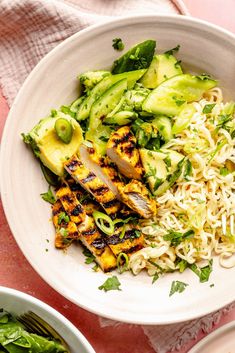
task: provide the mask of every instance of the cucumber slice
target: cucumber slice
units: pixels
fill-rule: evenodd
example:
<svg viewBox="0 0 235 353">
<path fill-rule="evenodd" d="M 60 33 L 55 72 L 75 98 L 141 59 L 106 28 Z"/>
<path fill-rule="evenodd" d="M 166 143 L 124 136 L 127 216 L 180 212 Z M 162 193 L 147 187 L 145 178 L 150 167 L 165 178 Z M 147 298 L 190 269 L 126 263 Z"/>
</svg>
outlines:
<svg viewBox="0 0 235 353">
<path fill-rule="evenodd" d="M 119 111 L 113 115 L 109 117 L 109 116 L 106 117 L 104 121 L 106 124 L 117 125 L 121 126 L 129 124 L 131 121 L 138 118 L 138 114 L 136 112 L 130 111 Z"/>
<path fill-rule="evenodd" d="M 146 71 L 144 68 L 143 70 L 139 70 L 128 72 L 123 73 L 118 75 L 111 75 L 106 77 L 99 82 L 92 90 L 89 95 L 84 100 L 80 106 L 80 107 L 77 114 L 77 120 L 80 121 L 87 119 L 90 113 L 91 108 L 93 103 L 109 88 L 114 84 L 119 81 L 126 78 L 127 82 L 128 88 L 132 88 L 134 86 L 135 82 L 139 80 L 143 75 Z"/>
<path fill-rule="evenodd" d="M 93 142 L 96 150 L 99 154 L 104 155 L 106 151 L 106 146 L 107 142 L 106 137 L 110 135 L 111 129 L 107 126 L 103 126 L 102 122 L 105 118 L 115 107 L 119 102 L 124 92 L 127 88 L 127 79 L 123 79 L 112 86 L 93 104 L 91 109 L 89 125 L 88 129 L 86 133 L 86 140 Z"/>
<path fill-rule="evenodd" d="M 155 114 L 161 114 L 169 116 L 176 116 L 182 109 L 186 102 L 198 101 L 202 97 L 203 93 L 212 88 L 216 86 L 217 81 L 211 79 L 206 76 L 193 76 L 189 74 L 181 74 L 173 77 L 166 81 L 161 84 L 151 92 L 143 103 L 143 110 Z"/>
<path fill-rule="evenodd" d="M 92 130 L 95 132 L 96 128 L 100 125 L 105 118 L 115 107 L 118 104 L 127 88 L 127 81 L 128 80 L 124 79 L 116 83 L 107 90 L 92 106 L 90 114 L 90 118 L 88 130 Z"/>
<path fill-rule="evenodd" d="M 156 88 L 157 86 L 168 79 L 172 77 L 183 73 L 180 65 L 176 58 L 172 55 L 163 54 L 159 55 L 155 55 L 147 71 L 141 79 L 140 81 L 143 85 L 144 87 L 152 89 Z"/>
<path fill-rule="evenodd" d="M 166 142 L 167 142 L 173 138 L 171 121 L 168 117 L 162 116 L 160 117 L 156 117 L 152 122 L 152 124 L 158 128 L 160 134 L 165 141 Z"/>
<path fill-rule="evenodd" d="M 195 106 L 194 108 L 193 104 L 187 104 L 182 110 L 177 117 L 176 116 L 175 122 L 172 128 L 172 134 L 177 134 L 181 132 L 188 127 L 193 116 L 196 111 Z"/>
<path fill-rule="evenodd" d="M 114 62 L 113 66 L 112 71 L 113 74 L 117 74 L 121 73 L 140 69 L 144 69 L 148 68 L 153 58 L 154 53 L 156 45 L 156 41 L 154 40 L 147 40 L 141 43 L 140 43 L 133 47 L 127 52 Z"/>
</svg>

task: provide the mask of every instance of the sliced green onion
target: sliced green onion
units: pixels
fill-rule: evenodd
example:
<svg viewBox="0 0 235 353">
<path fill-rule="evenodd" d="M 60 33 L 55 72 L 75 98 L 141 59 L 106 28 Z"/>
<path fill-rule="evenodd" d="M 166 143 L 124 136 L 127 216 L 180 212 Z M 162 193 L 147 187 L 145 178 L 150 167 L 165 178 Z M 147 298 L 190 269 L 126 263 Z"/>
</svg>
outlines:
<svg viewBox="0 0 235 353">
<path fill-rule="evenodd" d="M 122 273 L 128 269 L 129 261 L 128 255 L 125 253 L 122 252 L 118 255 L 117 260 L 117 267 L 120 274 Z"/>
<path fill-rule="evenodd" d="M 119 238 L 122 239 L 124 238 L 126 230 L 126 225 L 125 223 L 120 234 Z"/>
<path fill-rule="evenodd" d="M 98 211 L 94 211 L 93 213 L 93 217 L 98 228 L 104 233 L 108 235 L 113 235 L 114 231 L 114 224 L 111 218 L 107 215 L 103 213 Z M 107 223 L 108 225 L 104 224 Z"/>
</svg>

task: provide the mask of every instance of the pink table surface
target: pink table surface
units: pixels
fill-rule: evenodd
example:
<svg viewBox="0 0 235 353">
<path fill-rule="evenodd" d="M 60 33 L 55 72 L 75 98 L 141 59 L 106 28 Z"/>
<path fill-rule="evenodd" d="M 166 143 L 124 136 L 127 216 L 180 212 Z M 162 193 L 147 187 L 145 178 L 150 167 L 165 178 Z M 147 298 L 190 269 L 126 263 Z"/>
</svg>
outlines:
<svg viewBox="0 0 235 353">
<path fill-rule="evenodd" d="M 1 237 L 0 276 L 0 284 L 6 286 L 14 288 L 35 296 L 47 303 L 59 311 L 65 316 L 83 333 L 93 346 L 97 353 L 154 353 L 153 349 L 150 345 L 141 328 L 136 326 L 127 329 L 126 324 L 116 328 L 111 327 L 101 328 L 97 316 L 76 306 L 64 298 L 45 283 L 29 264 L 17 245 L 12 235 L 8 225 L 0 201 L 0 233 Z M 207 20 L 223 27 L 235 33 L 235 23 L 234 18 L 235 0 L 184 0 L 192 16 Z M 8 106 L 0 91 L 0 139 L 8 110 Z M 224 324 L 235 319 L 235 309 L 224 317 L 214 328 L 215 329 Z M 181 350 L 180 353 L 186 353 L 196 342 L 206 335 L 201 332 L 196 340 L 191 341 L 188 345 Z"/>
</svg>

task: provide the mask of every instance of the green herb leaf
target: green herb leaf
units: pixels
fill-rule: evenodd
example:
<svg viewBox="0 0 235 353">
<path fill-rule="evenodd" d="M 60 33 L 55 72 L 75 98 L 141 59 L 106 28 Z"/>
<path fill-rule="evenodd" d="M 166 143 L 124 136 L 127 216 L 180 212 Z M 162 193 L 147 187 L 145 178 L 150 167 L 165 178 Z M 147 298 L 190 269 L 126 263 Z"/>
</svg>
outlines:
<svg viewBox="0 0 235 353">
<path fill-rule="evenodd" d="M 124 43 L 123 43 L 121 38 L 116 38 L 112 40 L 113 44 L 112 45 L 115 50 L 122 51 L 124 48 Z"/>
<path fill-rule="evenodd" d="M 62 236 L 66 238 L 68 235 L 68 230 L 62 227 L 63 228 L 60 228 L 59 232 Z"/>
<path fill-rule="evenodd" d="M 179 99 L 175 96 L 173 96 L 172 98 L 175 102 L 177 106 L 179 106 L 183 105 L 186 101 L 182 99 Z"/>
<path fill-rule="evenodd" d="M 56 201 L 56 199 L 54 195 L 51 190 L 50 186 L 49 185 L 48 191 L 45 193 L 41 193 L 40 195 L 43 200 L 51 204 L 54 204 Z"/>
<path fill-rule="evenodd" d="M 211 76 L 209 74 L 203 73 L 203 74 L 195 76 L 197 78 L 200 80 L 204 81 L 207 80 L 211 80 Z"/>
<path fill-rule="evenodd" d="M 102 285 L 98 287 L 98 289 L 103 290 L 106 292 L 112 290 L 121 290 L 120 288 L 121 284 L 118 279 L 117 276 L 111 276 L 113 277 L 109 277 Z"/>
<path fill-rule="evenodd" d="M 153 275 L 152 284 L 154 284 L 159 278 L 159 274 L 157 272 Z"/>
<path fill-rule="evenodd" d="M 189 285 L 185 283 L 180 281 L 173 281 L 171 287 L 170 291 L 169 296 L 172 296 L 174 293 L 179 292 L 177 293 L 181 293 L 187 288 L 185 287 Z"/>
<path fill-rule="evenodd" d="M 60 212 L 59 216 L 58 217 L 58 222 L 59 226 L 62 222 L 68 223 L 70 220 L 69 216 L 64 212 Z"/>
<path fill-rule="evenodd" d="M 209 279 L 210 275 L 212 271 L 213 260 L 211 259 L 208 264 L 209 265 L 203 266 L 205 267 L 199 268 L 196 264 L 192 264 L 188 267 L 199 277 L 201 283 L 207 282 Z"/>
<path fill-rule="evenodd" d="M 60 107 L 61 112 L 63 112 L 65 114 L 69 115 L 73 118 L 75 118 L 76 114 L 76 113 L 71 111 L 70 108 L 71 107 L 65 106 L 64 105 Z"/>
<path fill-rule="evenodd" d="M 177 167 L 174 173 L 167 178 L 167 179 L 169 182 L 169 187 L 171 187 L 177 180 L 180 176 L 182 172 L 183 165 L 185 160 L 185 158 L 183 158 L 177 165 Z"/>
<path fill-rule="evenodd" d="M 85 248 L 83 252 L 82 252 L 85 257 L 86 257 L 85 262 L 87 264 L 91 264 L 93 261 L 94 263 L 95 257 L 86 247 L 86 250 Z"/>
<path fill-rule="evenodd" d="M 229 174 L 231 172 L 225 167 L 224 167 L 220 169 L 220 175 L 225 176 Z"/>
<path fill-rule="evenodd" d="M 183 240 L 190 238 L 194 235 L 195 232 L 192 230 L 190 230 L 184 233 L 178 232 L 173 231 L 175 230 L 170 230 L 167 234 L 163 236 L 163 239 L 171 242 L 170 245 L 172 246 L 176 246 L 180 244 Z"/>
<path fill-rule="evenodd" d="M 192 175 L 192 164 L 190 160 L 188 159 L 187 158 L 185 165 L 184 176 L 185 180 L 188 180 L 188 177 Z"/>
<path fill-rule="evenodd" d="M 108 142 L 109 138 L 105 136 L 100 136 L 99 139 L 104 142 Z"/>
<path fill-rule="evenodd" d="M 140 230 L 135 229 L 134 231 L 135 235 L 135 238 L 139 238 L 141 235 L 142 234 Z"/>
<path fill-rule="evenodd" d="M 178 264 L 179 268 L 179 272 L 182 273 L 183 273 L 188 266 L 188 262 L 187 261 L 182 259 L 181 262 L 180 260 Z"/>
<path fill-rule="evenodd" d="M 177 45 L 177 46 L 163 53 L 166 54 L 167 56 L 174 55 L 174 53 L 179 51 L 180 47 L 180 45 Z"/>
<path fill-rule="evenodd" d="M 213 109 L 216 104 L 206 104 L 203 109 L 202 113 L 204 114 L 208 114 L 212 112 Z"/>
</svg>

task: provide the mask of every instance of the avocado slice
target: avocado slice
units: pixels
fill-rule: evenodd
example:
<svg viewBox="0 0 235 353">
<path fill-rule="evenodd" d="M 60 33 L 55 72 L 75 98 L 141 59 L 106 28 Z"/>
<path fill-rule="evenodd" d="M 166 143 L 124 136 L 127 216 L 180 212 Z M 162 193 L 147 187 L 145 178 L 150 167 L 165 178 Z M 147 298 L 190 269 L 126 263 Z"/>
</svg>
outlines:
<svg viewBox="0 0 235 353">
<path fill-rule="evenodd" d="M 79 147 L 83 140 L 82 130 L 78 122 L 74 119 L 69 116 L 59 112 L 55 117 L 48 117 L 43 119 L 30 131 L 29 136 L 32 142 L 33 146 L 37 148 L 37 156 L 46 167 L 58 176 L 64 176 L 64 170 L 63 163 L 74 154 L 78 152 Z M 72 126 L 73 130 L 73 135 L 71 141 L 67 144 L 62 142 L 58 137 L 55 130 L 55 123 L 57 119 L 62 118 L 67 120 Z"/>
<path fill-rule="evenodd" d="M 145 87 L 151 89 L 153 89 L 160 85 L 163 82 L 172 77 L 183 73 L 180 64 L 177 60 L 173 55 L 164 54 L 160 54 L 154 56 L 152 61 L 147 71 L 143 76 L 140 81 L 143 85 Z"/>
<path fill-rule="evenodd" d="M 153 58 L 154 53 L 156 45 L 156 41 L 154 40 L 147 40 L 141 43 L 140 43 L 133 47 L 127 52 L 119 58 L 115 60 L 112 68 L 112 73 L 115 74 L 119 74 L 125 72 L 148 68 Z"/>
<path fill-rule="evenodd" d="M 190 102 L 197 101 L 202 98 L 203 93 L 212 88 L 216 86 L 217 81 L 211 79 L 207 76 L 193 76 L 189 74 L 181 74 L 173 77 L 162 83 L 150 93 L 146 99 L 143 103 L 142 107 L 144 111 L 155 114 L 162 114 L 168 116 L 175 116 L 179 114 L 179 113 L 186 104 L 186 102 Z"/>
</svg>

